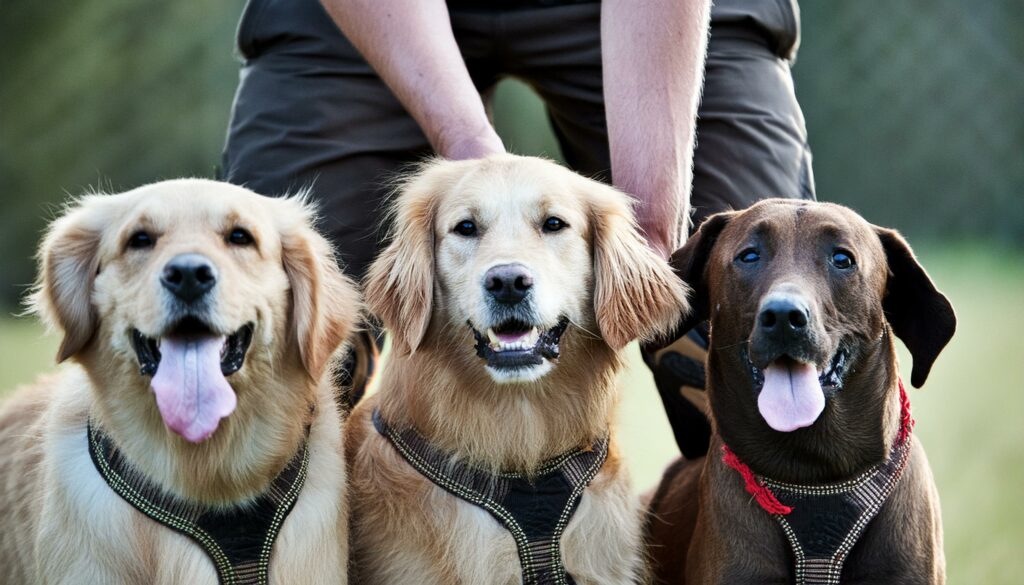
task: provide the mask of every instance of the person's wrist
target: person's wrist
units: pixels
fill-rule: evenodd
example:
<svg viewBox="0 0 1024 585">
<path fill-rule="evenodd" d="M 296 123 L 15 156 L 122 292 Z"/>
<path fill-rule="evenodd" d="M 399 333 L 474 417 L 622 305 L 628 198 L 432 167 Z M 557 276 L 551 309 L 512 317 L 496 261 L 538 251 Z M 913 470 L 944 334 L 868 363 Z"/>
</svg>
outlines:
<svg viewBox="0 0 1024 585">
<path fill-rule="evenodd" d="M 638 219 L 638 223 L 641 233 L 649 247 L 658 255 L 667 261 L 674 250 L 675 244 L 672 226 L 666 225 L 662 218 L 650 219 L 646 218 L 641 215 Z"/>
<path fill-rule="evenodd" d="M 461 160 L 481 158 L 496 154 L 506 153 L 503 143 L 489 123 L 485 128 L 478 131 L 443 138 L 438 146 L 438 151 L 441 156 L 450 160 Z"/>
<path fill-rule="evenodd" d="M 663 240 L 655 238 L 648 238 L 647 241 L 648 245 L 658 256 L 667 261 L 670 257 L 672 252 L 670 244 L 669 244 Z"/>
</svg>

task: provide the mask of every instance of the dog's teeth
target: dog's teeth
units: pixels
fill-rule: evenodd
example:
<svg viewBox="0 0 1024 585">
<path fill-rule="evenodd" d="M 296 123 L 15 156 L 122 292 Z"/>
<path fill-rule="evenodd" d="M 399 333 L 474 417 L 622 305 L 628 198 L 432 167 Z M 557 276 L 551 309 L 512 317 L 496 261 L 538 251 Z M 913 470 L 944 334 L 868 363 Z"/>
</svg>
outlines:
<svg viewBox="0 0 1024 585">
<path fill-rule="evenodd" d="M 533 327 L 526 337 L 523 342 L 525 348 L 534 346 L 538 340 L 540 334 L 538 328 Z"/>
<path fill-rule="evenodd" d="M 521 337 L 513 341 L 506 341 L 501 339 L 490 327 L 486 332 L 490 347 L 495 351 L 501 352 L 510 351 L 520 351 L 529 350 L 535 347 L 540 337 L 540 333 L 537 328 L 533 328 Z"/>
</svg>

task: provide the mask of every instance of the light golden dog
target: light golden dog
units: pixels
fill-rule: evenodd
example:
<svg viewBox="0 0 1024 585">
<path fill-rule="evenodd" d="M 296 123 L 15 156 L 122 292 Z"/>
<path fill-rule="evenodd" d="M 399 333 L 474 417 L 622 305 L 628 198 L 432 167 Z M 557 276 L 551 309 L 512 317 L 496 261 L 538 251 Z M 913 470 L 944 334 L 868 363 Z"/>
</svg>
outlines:
<svg viewBox="0 0 1024 585">
<path fill-rule="evenodd" d="M 379 392 L 357 406 L 346 429 L 353 512 L 353 582 L 364 584 L 442 583 L 447 584 L 503 584 L 536 582 L 536 575 L 525 575 L 518 540 L 487 511 L 442 489 L 411 466 L 373 422 L 374 411 L 393 428 L 413 430 L 450 459 L 486 473 L 536 477 L 549 460 L 578 448 L 585 451 L 609 434 L 616 400 L 615 376 L 622 364 L 620 350 L 631 340 L 653 336 L 674 323 L 686 309 L 685 286 L 645 244 L 635 226 L 628 196 L 544 160 L 505 155 L 482 161 L 430 163 L 403 185 L 395 205 L 393 239 L 370 269 L 366 284 L 367 304 L 392 333 L 393 351 L 381 374 Z M 612 437 L 607 455 L 553 548 L 533 553 L 560 555 L 566 572 L 579 584 L 634 582 L 642 572 L 640 511 Z"/>
<path fill-rule="evenodd" d="M 328 243 L 310 227 L 311 211 L 298 199 L 270 199 L 236 186 L 204 180 L 176 180 L 145 186 L 120 195 L 87 195 L 52 225 L 40 249 L 40 277 L 31 308 L 65 335 L 57 358 L 77 363 L 15 394 L 0 413 L 0 581 L 5 583 L 196 584 L 219 582 L 214 562 L 193 540 L 147 517 L 112 489 L 91 458 L 87 424 L 103 431 L 134 473 L 187 505 L 221 512 L 243 509 L 259 498 L 298 452 L 306 455 L 306 480 L 269 551 L 269 579 L 276 583 L 345 583 L 348 514 L 344 494 L 345 470 L 339 421 L 329 385 L 320 381 L 326 362 L 356 322 L 359 310 L 356 290 L 337 268 Z"/>
</svg>

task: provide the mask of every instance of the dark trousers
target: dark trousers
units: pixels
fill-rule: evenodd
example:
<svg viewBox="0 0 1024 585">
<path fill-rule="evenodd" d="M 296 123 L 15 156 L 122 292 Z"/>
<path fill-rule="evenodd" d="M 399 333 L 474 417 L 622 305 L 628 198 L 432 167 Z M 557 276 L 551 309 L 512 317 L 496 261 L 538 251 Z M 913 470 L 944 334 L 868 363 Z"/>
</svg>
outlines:
<svg viewBox="0 0 1024 585">
<path fill-rule="evenodd" d="M 250 0 L 239 27 L 239 49 L 245 60 L 231 116 L 223 162 L 224 179 L 268 195 L 280 195 L 308 188 L 321 203 L 325 228 L 350 273 L 360 277 L 376 253 L 382 235 L 379 220 L 389 178 L 433 151 L 418 126 L 354 47 L 341 34 L 317 0 Z M 757 26 L 741 23 L 713 23 L 697 132 L 692 203 L 695 225 L 713 212 L 743 208 L 766 197 L 814 198 L 814 188 L 803 116 L 795 97 L 788 61 L 776 55 L 778 43 Z M 514 10 L 451 9 L 452 29 L 473 80 L 485 99 L 502 77 L 516 77 L 531 86 L 543 99 L 567 164 L 582 174 L 610 179 L 607 133 L 603 99 L 599 2 Z"/>
</svg>

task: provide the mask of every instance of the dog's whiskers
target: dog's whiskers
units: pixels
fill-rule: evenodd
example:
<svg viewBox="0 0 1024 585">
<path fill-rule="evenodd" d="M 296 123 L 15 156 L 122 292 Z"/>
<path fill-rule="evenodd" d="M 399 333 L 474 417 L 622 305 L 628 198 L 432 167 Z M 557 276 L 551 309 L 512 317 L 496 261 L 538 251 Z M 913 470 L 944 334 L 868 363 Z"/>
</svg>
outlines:
<svg viewBox="0 0 1024 585">
<path fill-rule="evenodd" d="M 570 324 L 574 327 L 584 332 L 589 335 L 591 339 L 598 340 L 602 339 L 600 335 L 589 330 L 581 325 L 571 318 L 567 318 Z"/>
<path fill-rule="evenodd" d="M 716 349 L 728 349 L 748 344 L 748 339 L 744 339 L 733 343 L 728 343 L 720 345 L 716 344 Z"/>
</svg>

